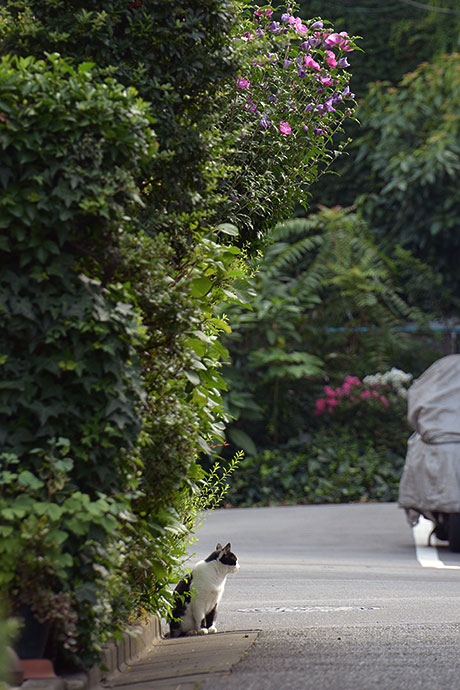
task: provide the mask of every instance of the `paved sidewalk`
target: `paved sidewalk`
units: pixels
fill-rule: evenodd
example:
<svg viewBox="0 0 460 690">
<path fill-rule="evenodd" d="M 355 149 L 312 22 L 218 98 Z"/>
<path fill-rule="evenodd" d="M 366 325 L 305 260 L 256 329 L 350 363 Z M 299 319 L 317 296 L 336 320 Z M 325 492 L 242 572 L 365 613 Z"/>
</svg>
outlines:
<svg viewBox="0 0 460 690">
<path fill-rule="evenodd" d="M 244 655 L 257 638 L 258 631 L 239 631 L 237 632 L 224 632 L 210 635 L 158 640 L 146 656 L 126 668 L 123 672 L 114 673 L 101 684 L 102 688 L 118 690 L 197 690 L 204 685 L 205 681 L 217 676 L 225 676 L 231 673 L 231 669 Z"/>
</svg>

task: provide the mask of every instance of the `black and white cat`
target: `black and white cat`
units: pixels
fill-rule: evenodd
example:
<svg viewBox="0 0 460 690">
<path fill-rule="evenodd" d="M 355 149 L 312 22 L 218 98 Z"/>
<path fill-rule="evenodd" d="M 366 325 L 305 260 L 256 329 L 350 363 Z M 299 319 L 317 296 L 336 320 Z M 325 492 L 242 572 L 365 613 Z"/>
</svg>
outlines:
<svg viewBox="0 0 460 690">
<path fill-rule="evenodd" d="M 219 542 L 214 551 L 204 560 L 199 561 L 186 579 L 179 582 L 174 591 L 175 606 L 171 612 L 169 621 L 171 638 L 186 635 L 206 634 L 218 632 L 215 625 L 217 607 L 223 595 L 227 575 L 238 571 L 240 567 L 236 555 L 231 552 L 231 544 L 229 543 L 223 548 Z"/>
</svg>

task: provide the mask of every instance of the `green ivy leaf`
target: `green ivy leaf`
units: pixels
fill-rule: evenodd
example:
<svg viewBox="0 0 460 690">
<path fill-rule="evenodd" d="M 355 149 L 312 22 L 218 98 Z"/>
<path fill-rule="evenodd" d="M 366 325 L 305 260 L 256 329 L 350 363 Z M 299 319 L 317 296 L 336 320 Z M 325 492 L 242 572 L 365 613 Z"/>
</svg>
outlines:
<svg viewBox="0 0 460 690">
<path fill-rule="evenodd" d="M 29 471 L 27 470 L 21 472 L 18 476 L 17 480 L 20 485 L 31 489 L 32 490 L 38 489 L 44 486 L 44 482 Z"/>
</svg>

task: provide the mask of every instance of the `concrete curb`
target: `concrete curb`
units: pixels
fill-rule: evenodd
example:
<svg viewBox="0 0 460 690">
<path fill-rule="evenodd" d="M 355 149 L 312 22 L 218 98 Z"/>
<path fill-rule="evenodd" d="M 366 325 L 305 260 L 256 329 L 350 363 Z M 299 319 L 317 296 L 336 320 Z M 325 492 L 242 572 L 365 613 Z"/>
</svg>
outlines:
<svg viewBox="0 0 460 690">
<path fill-rule="evenodd" d="M 234 667 L 244 656 L 256 640 L 260 631 L 256 630 L 230 631 L 209 635 L 162 639 L 151 650 L 135 663 L 127 667 L 125 671 L 108 676 L 103 683 L 104 690 L 177 690 L 194 690 L 206 681 L 229 675 Z"/>
<path fill-rule="evenodd" d="M 160 619 L 156 616 L 148 616 L 145 621 L 136 626 L 129 627 L 122 635 L 122 639 L 110 642 L 103 647 L 101 657 L 101 663 L 94 666 L 87 672 L 65 675 L 53 678 L 39 678 L 26 680 L 16 690 L 98 690 L 101 682 L 107 677 L 125 670 L 127 666 L 133 663 L 146 653 L 153 645 L 161 639 L 161 628 Z"/>
</svg>

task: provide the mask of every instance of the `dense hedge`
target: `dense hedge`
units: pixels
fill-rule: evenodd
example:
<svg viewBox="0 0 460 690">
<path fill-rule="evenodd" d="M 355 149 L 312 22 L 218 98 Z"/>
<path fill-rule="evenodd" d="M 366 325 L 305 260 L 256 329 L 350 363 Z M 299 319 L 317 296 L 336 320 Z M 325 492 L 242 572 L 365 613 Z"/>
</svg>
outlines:
<svg viewBox="0 0 460 690">
<path fill-rule="evenodd" d="M 321 40 L 311 36 L 314 57 L 305 55 L 305 33 L 318 30 L 315 22 L 291 16 L 284 20 L 295 59 L 288 66 L 273 56 L 257 66 L 254 55 L 279 44 L 277 22 L 270 22 L 266 7 L 263 31 L 259 12 L 227 0 L 181 3 L 171 0 L 112 1 L 107 3 L 30 0 L 7 0 L 0 9 L 0 50 L 16 55 L 2 61 L 0 140 L 6 162 L 0 173 L 5 193 L 0 209 L 1 247 L 8 269 L 2 274 L 4 331 L 15 336 L 3 349 L 4 394 L 0 510 L 4 518 L 1 586 L 14 608 L 23 602 L 32 606 L 37 617 L 54 622 L 54 643 L 80 663 L 91 663 L 105 637 L 134 610 L 165 612 L 170 599 L 169 584 L 177 575 L 195 512 L 219 498 L 217 474 L 206 475 L 196 460 L 200 449 L 210 453 L 213 439 L 223 440 L 225 416 L 221 395 L 227 386 L 219 370 L 226 351 L 218 339 L 231 330 L 225 315 L 216 316 L 216 303 L 248 302 L 240 279 L 245 275 L 245 252 L 270 229 L 270 215 L 283 216 L 336 155 L 333 135 L 354 108 L 349 91 L 346 53 L 352 52 L 352 39 L 340 37 L 329 27 Z M 252 172 L 239 209 L 246 217 L 243 237 L 229 219 L 239 223 L 242 214 L 228 215 L 230 192 L 224 184 L 245 170 Z M 267 115 L 262 129 L 256 111 L 247 108 L 246 72 L 256 85 L 271 70 L 271 89 L 257 92 Z M 260 29 L 245 40 L 248 26 Z M 299 69 L 308 56 L 311 70 Z"/>
<path fill-rule="evenodd" d="M 1 381 L 0 385 L 1 441 L 0 508 L 2 517 L 0 551 L 0 586 L 16 606 L 23 604 L 33 606 L 37 616 L 55 622 L 55 633 L 67 651 L 85 654 L 94 648 L 104 629 L 109 627 L 117 586 L 102 574 L 120 561 L 113 547 L 124 519 L 129 519 L 129 492 L 135 490 L 136 465 L 132 457 L 141 426 L 139 412 L 145 398 L 141 382 L 141 363 L 135 351 L 145 336 L 140 317 L 133 309 L 128 288 L 113 284 L 107 287 L 81 273 L 86 256 L 98 257 L 106 246 L 115 245 L 121 219 L 139 200 L 135 178 L 156 149 L 150 116 L 135 94 L 110 79 L 102 83 L 93 80 L 88 64 L 75 69 L 54 54 L 45 60 L 3 58 L 0 65 L 2 176 L 4 190 L 0 204 L 1 249 L 0 296 Z"/>
<path fill-rule="evenodd" d="M 237 19 L 236 6 L 234 0 L 192 0 L 186 4 L 171 0 L 140 0 L 134 3 L 123 0 L 109 0 L 102 5 L 96 0 L 75 1 L 59 0 L 7 0 L 0 12 L 0 52 L 43 58 L 46 53 L 56 52 L 79 63 L 92 62 L 100 79 L 110 76 L 126 86 L 135 87 L 142 98 L 150 102 L 156 119 L 155 130 L 161 149 L 161 156 L 150 161 L 149 176 L 138 177 L 147 206 L 141 225 L 150 232 L 165 231 L 174 238 L 176 250 L 188 255 L 187 243 L 192 240 L 194 223 L 202 222 L 211 215 L 210 191 L 219 172 L 214 149 L 220 145 L 213 132 L 213 124 L 220 117 L 212 102 L 222 85 L 237 69 L 233 45 L 227 40 Z"/>
</svg>

